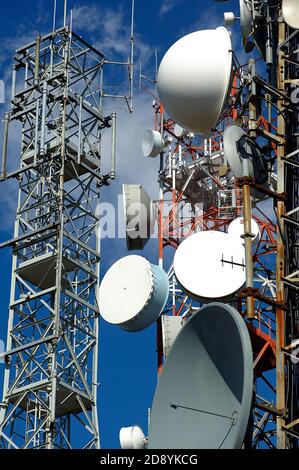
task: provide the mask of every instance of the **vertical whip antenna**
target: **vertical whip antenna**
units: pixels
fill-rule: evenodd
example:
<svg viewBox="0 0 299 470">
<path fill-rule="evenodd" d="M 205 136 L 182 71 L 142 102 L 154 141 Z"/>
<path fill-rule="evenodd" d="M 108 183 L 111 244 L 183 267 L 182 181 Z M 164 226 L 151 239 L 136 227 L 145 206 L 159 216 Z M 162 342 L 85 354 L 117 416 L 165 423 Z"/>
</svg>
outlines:
<svg viewBox="0 0 299 470">
<path fill-rule="evenodd" d="M 64 0 L 64 27 L 66 27 L 67 19 L 67 0 Z"/>
<path fill-rule="evenodd" d="M 73 9 L 71 9 L 70 14 L 70 34 L 72 37 L 73 27 Z"/>
<path fill-rule="evenodd" d="M 157 88 L 157 84 L 158 70 L 158 52 L 156 48 L 155 50 L 155 80 L 156 86 Z"/>
<path fill-rule="evenodd" d="M 53 32 L 55 31 L 56 27 L 56 18 L 57 4 L 57 0 L 54 0 L 54 4 L 53 17 Z"/>
<path fill-rule="evenodd" d="M 130 62 L 129 68 L 130 94 L 130 112 L 134 111 L 133 110 L 133 97 L 134 77 L 134 27 L 135 7 L 135 0 L 132 0 L 131 21 L 130 43 L 131 47 Z"/>
</svg>

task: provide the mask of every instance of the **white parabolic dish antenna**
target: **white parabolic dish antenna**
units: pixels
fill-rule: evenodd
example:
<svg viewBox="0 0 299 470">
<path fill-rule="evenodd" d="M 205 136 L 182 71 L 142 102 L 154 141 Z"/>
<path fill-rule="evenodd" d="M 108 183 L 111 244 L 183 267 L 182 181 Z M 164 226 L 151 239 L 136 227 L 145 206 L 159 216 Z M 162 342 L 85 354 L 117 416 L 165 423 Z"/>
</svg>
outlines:
<svg viewBox="0 0 299 470">
<path fill-rule="evenodd" d="M 145 436 L 142 430 L 139 426 L 136 425 L 128 427 L 124 427 L 120 429 L 119 437 L 121 448 L 129 450 L 144 449 L 146 440 Z"/>
<path fill-rule="evenodd" d="M 231 306 L 219 303 L 212 303 L 204 307 L 190 319 L 179 334 L 171 350 L 158 383 L 152 406 L 148 449 L 234 449 L 242 446 L 248 425 L 251 408 L 253 388 L 253 366 L 251 342 L 245 323 L 239 313 Z"/>
<path fill-rule="evenodd" d="M 99 291 L 99 302 L 100 314 L 106 322 L 119 326 L 128 331 L 139 331 L 147 327 L 157 320 L 165 305 L 169 294 L 169 284 L 167 275 L 163 269 L 158 266 L 152 264 L 147 260 L 141 256 L 132 255 L 123 258 L 116 262 L 107 272 L 102 281 Z"/>
<path fill-rule="evenodd" d="M 285 22 L 292 28 L 295 29 L 299 29 L 299 9 L 298 0 L 283 0 L 282 5 L 282 11 Z"/>
<path fill-rule="evenodd" d="M 232 69 L 232 48 L 230 36 L 226 28 L 220 27 L 214 30 L 203 30 L 192 33 L 180 39 L 168 50 L 161 62 L 159 69 L 157 81 L 159 95 L 168 113 L 176 122 L 187 130 L 207 135 L 216 125 L 225 103 L 230 89 Z"/>
<path fill-rule="evenodd" d="M 238 217 L 231 222 L 228 228 L 228 233 L 230 236 L 237 237 L 239 240 L 244 234 L 244 218 L 242 217 Z M 252 218 L 251 219 L 251 233 L 255 236 L 252 238 L 252 242 L 255 246 L 259 241 L 261 236 L 258 223 Z"/>
<path fill-rule="evenodd" d="M 178 281 L 187 294 L 198 300 L 210 301 L 229 298 L 239 290 L 244 284 L 246 279 L 244 266 L 245 255 L 242 243 L 236 243 L 236 239 L 223 232 L 217 231 L 203 231 L 190 236 L 183 241 L 175 252 L 174 261 L 174 269 L 176 277 Z"/>
</svg>

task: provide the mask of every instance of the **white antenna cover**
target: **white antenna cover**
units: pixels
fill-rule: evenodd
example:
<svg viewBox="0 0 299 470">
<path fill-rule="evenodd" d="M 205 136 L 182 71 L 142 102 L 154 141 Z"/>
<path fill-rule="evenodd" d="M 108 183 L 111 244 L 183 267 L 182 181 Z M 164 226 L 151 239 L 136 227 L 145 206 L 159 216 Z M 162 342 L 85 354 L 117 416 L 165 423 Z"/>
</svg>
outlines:
<svg viewBox="0 0 299 470">
<path fill-rule="evenodd" d="M 192 33 L 180 39 L 169 49 L 162 60 L 159 69 L 157 83 L 160 98 L 170 116 L 180 125 L 188 130 L 206 135 L 210 134 L 211 129 L 215 127 L 222 111 L 230 90 L 232 70 L 232 47 L 229 33 L 226 28 L 220 27 L 214 30 L 203 30 Z"/>
<path fill-rule="evenodd" d="M 232 26 L 235 22 L 237 18 L 233 12 L 226 12 L 225 11 L 224 16 L 225 25 L 230 26 Z"/>
<path fill-rule="evenodd" d="M 119 437 L 121 448 L 121 449 L 128 450 L 132 450 L 143 449 L 145 448 L 146 440 L 145 436 L 142 430 L 139 426 L 135 425 L 134 426 L 121 428 L 119 433 Z"/>
<path fill-rule="evenodd" d="M 167 358 L 177 336 L 183 327 L 185 320 L 180 316 L 176 316 L 164 314 L 161 316 L 162 332 L 163 350 L 164 358 Z"/>
<path fill-rule="evenodd" d="M 185 129 L 177 124 L 175 124 L 174 129 L 174 133 L 177 138 L 182 138 L 186 131 L 185 130 Z"/>
<path fill-rule="evenodd" d="M 294 29 L 299 29 L 299 9 L 298 0 L 283 0 L 282 5 L 282 11 L 284 19 L 284 20 L 288 25 L 289 26 Z"/>
<path fill-rule="evenodd" d="M 244 234 L 244 218 L 242 217 L 238 217 L 231 222 L 228 228 L 228 234 L 233 237 L 237 237 L 239 240 Z M 257 245 L 260 240 L 261 235 L 258 223 L 254 220 L 256 219 L 251 218 L 251 231 L 254 236 L 252 239 L 252 244 Z"/>
<path fill-rule="evenodd" d="M 126 227 L 126 241 L 128 250 L 142 250 L 154 232 L 156 220 L 156 214 L 154 204 L 147 193 L 140 184 L 123 184 L 123 192 L 124 212 Z"/>
<path fill-rule="evenodd" d="M 139 331 L 144 329 L 156 321 L 160 315 L 166 303 L 169 293 L 169 283 L 167 275 L 163 269 L 158 266 L 152 264 L 147 260 L 140 256 L 133 255 L 122 258 L 118 261 L 108 270 L 103 279 L 99 291 L 99 307 L 102 318 L 111 324 L 116 325 L 127 331 Z"/>
<path fill-rule="evenodd" d="M 142 141 L 142 149 L 144 157 L 147 157 L 154 158 L 162 152 L 164 147 L 164 142 L 160 132 L 149 129 L 144 134 Z"/>
<path fill-rule="evenodd" d="M 186 293 L 197 300 L 204 301 L 208 301 L 230 299 L 235 293 L 241 289 L 245 282 L 246 278 L 244 265 L 245 261 L 245 255 L 243 243 L 236 243 L 236 239 L 223 232 L 217 231 L 203 231 L 190 236 L 183 241 L 175 252 L 174 261 L 174 270 L 177 279 Z"/>
</svg>

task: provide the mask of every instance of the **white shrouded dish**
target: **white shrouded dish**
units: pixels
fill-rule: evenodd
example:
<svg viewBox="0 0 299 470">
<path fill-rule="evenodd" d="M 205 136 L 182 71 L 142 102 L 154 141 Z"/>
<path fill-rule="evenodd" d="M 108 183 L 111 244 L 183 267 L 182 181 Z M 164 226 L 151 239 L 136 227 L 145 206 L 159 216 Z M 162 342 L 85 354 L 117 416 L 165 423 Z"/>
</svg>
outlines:
<svg viewBox="0 0 299 470">
<path fill-rule="evenodd" d="M 299 9 L 298 0 L 283 0 L 282 5 L 282 11 L 284 19 L 284 20 L 288 25 L 289 26 L 294 29 L 299 29 Z"/>
<path fill-rule="evenodd" d="M 164 144 L 163 139 L 160 132 L 149 129 L 144 133 L 142 141 L 142 148 L 143 154 L 145 157 L 154 158 L 160 154 L 163 150 Z"/>
<path fill-rule="evenodd" d="M 135 425 L 133 426 L 120 428 L 119 437 L 121 448 L 122 449 L 129 450 L 144 449 L 145 447 L 145 436 L 142 430 L 139 426 Z"/>
<path fill-rule="evenodd" d="M 170 116 L 180 125 L 189 131 L 198 132 L 207 136 L 216 125 L 222 111 L 230 90 L 232 71 L 232 48 L 230 35 L 226 28 L 220 27 L 213 30 L 203 30 L 192 33 L 178 40 L 166 53 L 161 62 L 158 73 L 157 85 L 160 98 Z"/>
<path fill-rule="evenodd" d="M 111 324 L 116 325 L 128 331 L 139 331 L 149 326 L 158 319 L 166 303 L 169 292 L 169 283 L 167 275 L 163 269 L 158 266 L 152 264 L 146 259 L 140 256 L 132 255 L 123 258 L 119 260 L 108 270 L 101 283 L 99 291 L 99 307 L 102 318 Z"/>
<path fill-rule="evenodd" d="M 244 286 L 246 278 L 244 265 L 245 261 L 245 255 L 243 243 L 236 243 L 236 238 L 230 236 L 226 233 L 218 231 L 203 231 L 190 236 L 183 241 L 176 251 L 174 258 L 174 269 L 177 280 L 185 291 L 189 295 L 197 300 L 208 301 L 229 299 Z"/>
</svg>

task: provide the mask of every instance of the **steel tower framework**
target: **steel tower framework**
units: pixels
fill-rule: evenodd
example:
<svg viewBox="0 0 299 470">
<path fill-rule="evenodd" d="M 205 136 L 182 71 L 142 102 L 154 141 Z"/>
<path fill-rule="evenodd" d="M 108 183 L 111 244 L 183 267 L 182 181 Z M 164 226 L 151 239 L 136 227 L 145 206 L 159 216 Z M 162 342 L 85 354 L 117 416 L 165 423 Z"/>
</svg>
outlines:
<svg viewBox="0 0 299 470">
<path fill-rule="evenodd" d="M 176 249 L 186 237 L 199 230 L 215 230 L 226 231 L 230 223 L 237 217 L 243 216 L 243 199 L 242 188 L 236 187 L 236 180 L 228 175 L 228 170 L 225 165 L 222 144 L 222 131 L 220 130 L 208 141 L 199 144 L 187 135 L 175 141 L 169 154 L 161 157 L 160 182 L 160 195 L 158 224 L 159 228 L 159 262 L 168 272 L 170 283 L 170 293 L 169 300 L 157 325 L 158 373 L 162 372 L 165 358 L 177 333 L 187 319 L 198 310 L 200 304 L 186 295 L 177 283 L 172 264 L 172 258 Z M 276 364 L 276 321 L 274 311 L 276 304 L 276 286 L 275 273 L 277 233 L 275 223 L 261 210 L 256 207 L 252 215 L 260 229 L 260 240 L 252 251 L 252 259 L 254 267 L 254 285 L 256 292 L 254 319 L 246 322 L 250 334 L 254 356 L 255 397 L 250 431 L 246 438 L 246 447 L 273 446 L 273 430 L 275 424 L 273 400 L 275 399 L 275 375 L 273 371 Z M 245 289 L 231 301 L 236 308 L 246 320 L 246 298 Z M 156 112 L 163 123 L 164 134 L 174 135 L 174 124 L 172 120 L 164 120 L 163 107 L 157 105 Z M 224 127 L 235 118 L 231 115 L 226 115 Z M 262 119 L 260 125 L 261 129 L 263 125 Z"/>
<path fill-rule="evenodd" d="M 298 361 L 296 357 L 299 342 L 298 315 L 298 89 L 298 32 L 288 27 L 283 21 L 280 2 L 254 2 L 258 17 L 257 27 L 270 31 L 270 39 L 265 46 L 264 56 L 267 65 L 268 79 L 262 78 L 266 71 L 257 70 L 255 59 L 249 59 L 248 66 L 242 67 L 235 61 L 236 76 L 228 105 L 223 113 L 220 126 L 209 142 L 199 146 L 185 136 L 176 138 L 169 155 L 161 156 L 159 177 L 160 183 L 159 234 L 159 260 L 169 272 L 171 291 L 168 304 L 158 323 L 158 371 L 162 370 L 165 356 L 182 322 L 173 321 L 173 328 L 167 317 L 190 317 L 197 305 L 182 292 L 176 282 L 169 256 L 169 246 L 175 250 L 182 240 L 199 227 L 203 230 L 224 230 L 232 219 L 241 214 L 248 219 L 248 208 L 251 213 L 250 200 L 245 211 L 244 197 L 239 197 L 239 204 L 230 195 L 235 183 L 243 195 L 251 188 L 261 191 L 273 204 L 276 221 L 262 212 L 253 211 L 253 216 L 260 226 L 261 239 L 257 247 L 252 249 L 248 227 L 244 234 L 249 254 L 246 264 L 251 264 L 251 280 L 235 299 L 234 304 L 245 319 L 251 338 L 254 356 L 254 378 L 253 413 L 245 443 L 247 448 L 297 448 L 299 435 L 298 394 Z M 253 178 L 243 178 L 232 183 L 225 167 L 221 145 L 221 134 L 226 125 L 234 122 L 246 128 L 251 138 L 258 141 L 268 162 L 270 191 L 257 186 Z M 165 119 L 163 106 L 158 103 L 155 107 L 155 129 L 174 137 L 174 121 Z M 194 214 L 187 220 L 181 217 L 184 205 L 193 205 L 200 202 L 204 203 L 202 215 Z M 215 196 L 221 201 L 221 193 L 226 193 L 227 208 L 215 203 Z M 165 201 L 170 202 L 170 210 L 165 214 Z"/>
<path fill-rule="evenodd" d="M 7 341 L 7 349 L 4 355 L 6 367 L 0 418 L 0 446 L 6 448 L 100 448 L 100 438 L 97 412 L 99 316 L 97 297 L 99 282 L 100 257 L 99 214 L 97 210 L 101 188 L 115 178 L 115 160 L 116 114 L 103 116 L 103 71 L 107 62 L 104 55 L 72 31 L 70 27 L 64 26 L 18 50 L 15 56 L 12 85 L 12 108 L 4 117 L 5 130 L 1 179 L 17 178 L 19 182 L 18 205 L 13 239 L 1 244 L 1 248 L 12 247 L 13 257 Z M 21 156 L 18 170 L 8 174 L 6 164 L 11 122 L 21 126 Z M 101 141 L 104 130 L 112 135 L 111 174 L 103 175 L 101 169 Z M 132 63 L 114 63 L 128 67 L 132 79 Z M 123 96 L 129 106 L 131 98 Z"/>
</svg>

